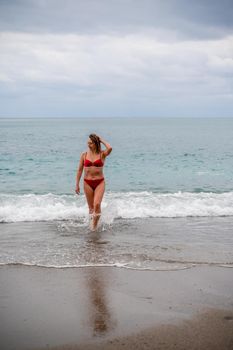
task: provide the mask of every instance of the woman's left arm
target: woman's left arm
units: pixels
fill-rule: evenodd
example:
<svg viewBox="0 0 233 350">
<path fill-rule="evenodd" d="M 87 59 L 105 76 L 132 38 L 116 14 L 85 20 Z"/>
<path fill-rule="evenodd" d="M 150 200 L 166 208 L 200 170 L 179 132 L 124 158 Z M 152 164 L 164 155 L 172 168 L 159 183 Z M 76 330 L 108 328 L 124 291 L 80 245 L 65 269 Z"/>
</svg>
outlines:
<svg viewBox="0 0 233 350">
<path fill-rule="evenodd" d="M 100 137 L 100 142 L 103 143 L 106 148 L 107 149 L 103 151 L 103 155 L 106 157 L 107 156 L 111 153 L 112 149 L 111 145 L 107 142 L 105 141 L 101 138 Z"/>
</svg>

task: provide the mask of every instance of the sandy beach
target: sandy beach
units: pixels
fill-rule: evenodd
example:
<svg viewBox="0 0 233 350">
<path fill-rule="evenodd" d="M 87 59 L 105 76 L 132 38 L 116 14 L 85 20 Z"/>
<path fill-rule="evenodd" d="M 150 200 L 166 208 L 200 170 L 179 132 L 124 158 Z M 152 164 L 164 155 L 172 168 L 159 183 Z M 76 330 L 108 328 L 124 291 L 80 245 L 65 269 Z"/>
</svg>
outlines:
<svg viewBox="0 0 233 350">
<path fill-rule="evenodd" d="M 233 349 L 233 269 L 210 266 L 194 267 L 190 269 L 171 271 L 140 271 L 109 267 L 70 268 L 60 269 L 14 265 L 0 267 L 0 291 L 1 325 L 0 331 L 1 349 L 5 350 L 48 349 L 191 349 Z"/>
</svg>

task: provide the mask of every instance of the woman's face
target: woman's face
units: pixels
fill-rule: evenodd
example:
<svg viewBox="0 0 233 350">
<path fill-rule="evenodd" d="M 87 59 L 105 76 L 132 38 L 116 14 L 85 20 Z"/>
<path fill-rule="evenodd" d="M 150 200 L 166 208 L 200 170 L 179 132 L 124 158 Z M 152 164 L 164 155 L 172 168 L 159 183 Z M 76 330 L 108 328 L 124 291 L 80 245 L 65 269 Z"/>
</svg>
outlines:
<svg viewBox="0 0 233 350">
<path fill-rule="evenodd" d="M 89 137 L 87 143 L 87 144 L 90 150 L 94 151 L 95 149 L 95 145 L 91 139 Z"/>
</svg>

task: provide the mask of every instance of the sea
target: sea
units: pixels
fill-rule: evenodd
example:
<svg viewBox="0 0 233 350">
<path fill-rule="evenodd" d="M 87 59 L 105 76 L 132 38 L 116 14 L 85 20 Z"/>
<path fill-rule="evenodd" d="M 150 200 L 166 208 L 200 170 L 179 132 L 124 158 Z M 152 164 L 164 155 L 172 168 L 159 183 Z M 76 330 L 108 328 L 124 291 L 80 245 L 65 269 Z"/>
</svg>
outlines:
<svg viewBox="0 0 233 350">
<path fill-rule="evenodd" d="M 94 266 L 113 266 L 120 268 L 143 270 L 173 270 L 191 268 L 202 265 L 211 265 L 227 268 L 233 268 L 233 118 L 67 118 L 0 118 L 0 265 L 22 265 L 55 268 L 66 268 Z M 97 232 L 90 231 L 88 209 L 83 189 L 83 176 L 81 182 L 81 195 L 75 194 L 75 182 L 78 165 L 81 153 L 87 149 L 87 140 L 90 133 L 95 133 L 111 144 L 113 151 L 106 160 L 104 170 L 106 189 L 102 203 L 102 214 Z"/>
</svg>

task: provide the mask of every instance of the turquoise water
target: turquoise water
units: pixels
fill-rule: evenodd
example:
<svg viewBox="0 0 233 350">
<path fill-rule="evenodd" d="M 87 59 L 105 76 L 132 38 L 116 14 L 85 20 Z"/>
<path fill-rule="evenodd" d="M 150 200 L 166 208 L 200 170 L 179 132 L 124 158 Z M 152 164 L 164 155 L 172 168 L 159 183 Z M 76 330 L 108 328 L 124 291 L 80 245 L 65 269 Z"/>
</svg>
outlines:
<svg viewBox="0 0 233 350">
<path fill-rule="evenodd" d="M 105 175 L 107 182 L 107 191 L 151 191 L 157 193 L 165 193 L 181 191 L 196 192 L 227 192 L 233 190 L 233 119 L 207 119 L 162 118 L 88 119 L 0 119 L 0 141 L 1 146 L 0 163 L 0 193 L 23 194 L 29 193 L 42 194 L 50 193 L 57 194 L 74 194 L 76 168 L 80 157 L 80 153 L 86 149 L 86 142 L 89 134 L 94 131 L 113 145 L 113 152 L 106 162 Z"/>
<path fill-rule="evenodd" d="M 213 264 L 220 266 L 233 267 L 232 247 L 233 243 L 233 119 L 216 119 L 153 118 L 64 119 L 0 119 L 0 229 L 0 264 L 21 264 L 53 267 L 112 266 L 141 269 L 166 270 L 187 268 L 200 264 Z M 113 149 L 105 164 L 106 191 L 102 203 L 102 213 L 98 232 L 92 236 L 88 228 L 89 222 L 87 203 L 83 191 L 78 197 L 75 193 L 75 178 L 81 152 L 85 151 L 88 135 L 94 131 L 111 144 Z"/>
</svg>

